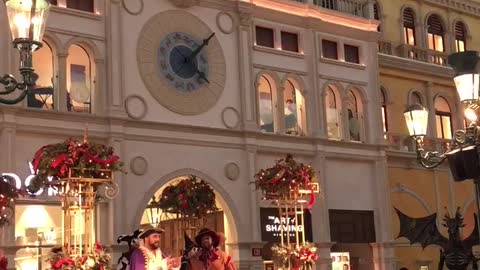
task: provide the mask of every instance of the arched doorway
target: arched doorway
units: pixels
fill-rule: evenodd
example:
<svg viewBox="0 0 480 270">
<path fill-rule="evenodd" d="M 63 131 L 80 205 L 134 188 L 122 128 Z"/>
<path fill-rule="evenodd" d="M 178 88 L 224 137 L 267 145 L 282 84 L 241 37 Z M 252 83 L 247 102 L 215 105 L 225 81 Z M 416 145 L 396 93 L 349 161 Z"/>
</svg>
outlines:
<svg viewBox="0 0 480 270">
<path fill-rule="evenodd" d="M 183 229 L 180 224 L 181 220 L 177 215 L 169 213 L 164 213 L 156 207 L 152 207 L 151 203 L 154 198 L 159 198 L 166 187 L 176 184 L 181 181 L 186 179 L 192 177 L 206 181 L 213 188 L 215 195 L 215 203 L 218 209 L 215 211 L 209 212 L 203 220 L 198 220 L 194 223 L 190 223 L 187 230 L 187 234 L 193 239 L 196 233 L 201 229 L 205 227 L 226 235 L 226 246 L 224 243 L 220 248 L 229 251 L 228 244 L 236 241 L 236 231 L 234 219 L 226 202 L 222 196 L 206 178 L 200 175 L 194 174 L 182 174 L 182 175 L 171 178 L 166 182 L 152 194 L 152 198 L 145 207 L 139 223 L 144 224 L 160 225 L 165 231 L 161 240 L 161 248 L 164 253 L 170 255 L 178 255 L 181 251 L 184 244 Z M 184 222 L 182 226 L 186 226 Z"/>
</svg>

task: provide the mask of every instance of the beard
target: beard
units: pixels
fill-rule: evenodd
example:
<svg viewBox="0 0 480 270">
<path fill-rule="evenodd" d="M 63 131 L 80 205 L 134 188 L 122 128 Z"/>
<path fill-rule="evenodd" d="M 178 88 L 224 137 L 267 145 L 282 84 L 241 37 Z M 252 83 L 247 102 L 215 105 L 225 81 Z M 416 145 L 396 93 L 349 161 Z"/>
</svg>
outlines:
<svg viewBox="0 0 480 270">
<path fill-rule="evenodd" d="M 158 249 L 160 246 L 160 242 L 158 241 L 156 242 L 151 242 L 147 243 L 147 247 L 153 249 Z"/>
</svg>

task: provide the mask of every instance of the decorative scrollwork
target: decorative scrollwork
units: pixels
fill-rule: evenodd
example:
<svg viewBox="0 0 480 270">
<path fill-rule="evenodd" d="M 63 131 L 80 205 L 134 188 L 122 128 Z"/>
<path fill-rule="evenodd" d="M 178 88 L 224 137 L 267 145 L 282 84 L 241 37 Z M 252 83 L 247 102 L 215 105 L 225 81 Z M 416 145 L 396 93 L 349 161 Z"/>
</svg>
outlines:
<svg viewBox="0 0 480 270">
<path fill-rule="evenodd" d="M 0 95 L 6 95 L 11 93 L 17 88 L 19 84 L 13 75 L 9 74 L 5 74 L 0 80 L 0 84 L 1 82 L 5 87 L 6 90 L 4 91 L 0 91 Z"/>
<path fill-rule="evenodd" d="M 467 135 L 465 131 L 463 130 L 457 130 L 454 134 L 454 142 L 457 144 L 462 145 L 466 143 L 467 139 Z"/>
<path fill-rule="evenodd" d="M 127 7 L 125 1 L 127 0 L 122 0 L 121 2 L 122 6 L 126 12 L 130 14 L 131 15 L 138 15 L 142 13 L 144 9 L 144 0 L 139 0 L 140 2 L 140 9 L 139 7 L 138 11 L 132 11 Z"/>
<path fill-rule="evenodd" d="M 119 193 L 119 188 L 117 184 L 113 182 L 110 182 L 104 186 L 104 196 L 109 199 L 114 199 Z"/>
</svg>

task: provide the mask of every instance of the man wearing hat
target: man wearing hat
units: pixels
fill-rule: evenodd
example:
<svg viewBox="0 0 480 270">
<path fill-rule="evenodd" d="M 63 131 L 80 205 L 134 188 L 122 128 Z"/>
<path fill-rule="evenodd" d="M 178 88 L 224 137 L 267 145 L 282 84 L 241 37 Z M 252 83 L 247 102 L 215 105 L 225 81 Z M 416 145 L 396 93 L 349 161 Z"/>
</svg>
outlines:
<svg viewBox="0 0 480 270">
<path fill-rule="evenodd" d="M 220 239 L 216 232 L 209 229 L 202 229 L 195 238 L 195 242 L 200 249 L 198 250 L 193 250 L 188 254 L 190 259 L 190 263 L 187 270 L 236 270 L 236 268 L 230 256 L 229 256 L 218 248 L 220 241 Z"/>
<path fill-rule="evenodd" d="M 172 265 L 175 259 L 168 259 L 164 257 L 160 249 L 160 236 L 164 231 L 163 229 L 154 227 L 148 224 L 146 225 L 142 225 L 140 229 L 140 234 L 137 236 L 141 239 L 139 247 L 133 251 L 130 260 L 130 270 L 169 270 L 173 269 Z"/>
</svg>

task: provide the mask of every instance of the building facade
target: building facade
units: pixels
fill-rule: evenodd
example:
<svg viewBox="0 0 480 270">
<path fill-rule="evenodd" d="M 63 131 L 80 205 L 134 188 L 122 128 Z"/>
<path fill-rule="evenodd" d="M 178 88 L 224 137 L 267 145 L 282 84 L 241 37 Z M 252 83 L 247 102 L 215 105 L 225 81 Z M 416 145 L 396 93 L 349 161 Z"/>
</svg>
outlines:
<svg viewBox="0 0 480 270">
<path fill-rule="evenodd" d="M 462 230 L 463 237 L 468 237 L 474 228 L 473 214 L 476 210 L 474 196 L 474 188 L 471 181 L 455 183 L 451 177 L 448 166 L 441 166 L 432 170 L 423 169 L 415 160 L 415 144 L 408 136 L 403 113 L 407 106 L 417 103 L 427 108 L 429 112 L 428 134 L 425 142 L 428 149 L 442 151 L 446 149 L 455 130 L 464 128 L 468 122 L 463 115 L 463 106 L 459 101 L 453 81 L 453 70 L 447 66 L 447 56 L 452 53 L 467 50 L 479 50 L 480 38 L 474 34 L 473 29 L 479 22 L 479 3 L 474 1 L 455 1 L 451 2 L 427 0 L 423 1 L 378 1 L 377 17 L 381 22 L 381 39 L 379 43 L 380 89 L 382 96 L 382 109 L 385 116 L 385 130 L 389 148 L 387 152 L 388 164 L 388 179 L 390 190 L 393 238 L 397 236 L 399 231 L 399 222 L 394 207 L 413 217 L 422 217 L 438 212 L 438 228 L 447 237 L 447 231 L 441 224 L 441 220 L 448 210 L 452 215 L 458 206 L 465 219 L 465 226 Z M 394 243 L 397 266 L 409 269 L 428 269 L 437 268 L 440 255 L 438 247 L 429 247 L 424 250 L 418 244 L 411 246 L 406 238 L 399 238 Z"/>
<path fill-rule="evenodd" d="M 126 248 L 116 244 L 116 237 L 133 230 L 148 219 L 145 209 L 153 195 L 179 177 L 194 175 L 207 181 L 215 189 L 223 215 L 216 227 L 227 235 L 227 250 L 242 268 L 263 269 L 262 259 L 251 250 L 263 247 L 266 241 L 262 236 L 261 209 L 269 207 L 249 184 L 258 170 L 270 166 L 288 152 L 317 170 L 321 191 L 311 212 L 312 241 L 320 247 L 317 269 L 331 269 L 331 252 L 349 252 L 352 269 L 396 269 L 390 199 L 387 160 L 387 149 L 382 128 L 382 96 L 378 86 L 379 63 L 378 42 L 383 32 L 378 32 L 379 22 L 375 18 L 379 6 L 370 1 L 208 0 L 91 0 L 71 1 L 53 1 L 43 47 L 34 54 L 34 66 L 40 78 L 23 104 L 1 107 L 0 171 L 18 175 L 21 182 L 27 182 L 31 173 L 28 163 L 37 149 L 43 145 L 60 142 L 69 137 L 81 137 L 87 125 L 90 140 L 112 145 L 127 165 L 128 174 L 115 176 L 121 192 L 114 201 L 100 204 L 97 210 L 97 237 L 100 242 L 113 247 L 115 258 Z M 61 225 L 61 215 L 58 199 L 47 191 L 39 195 L 22 199 L 17 203 L 14 222 L 3 229 L 0 245 L 10 260 L 10 267 L 20 269 L 46 269 L 43 257 L 51 246 L 58 244 Z M 17 52 L 12 49 L 10 39 L 5 34 L 0 41 L 1 50 L 0 71 L 7 74 L 18 69 Z M 188 58 L 206 38 L 209 44 L 197 52 L 196 62 Z M 1 16 L 3 31 L 8 32 L 7 16 Z"/>
</svg>

